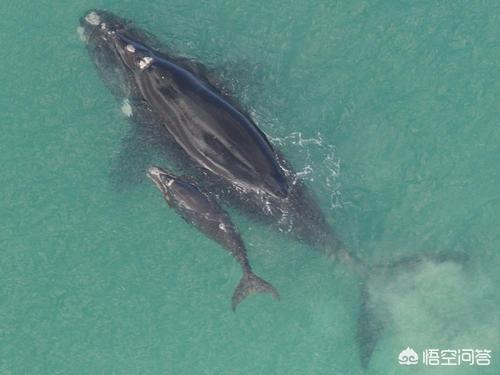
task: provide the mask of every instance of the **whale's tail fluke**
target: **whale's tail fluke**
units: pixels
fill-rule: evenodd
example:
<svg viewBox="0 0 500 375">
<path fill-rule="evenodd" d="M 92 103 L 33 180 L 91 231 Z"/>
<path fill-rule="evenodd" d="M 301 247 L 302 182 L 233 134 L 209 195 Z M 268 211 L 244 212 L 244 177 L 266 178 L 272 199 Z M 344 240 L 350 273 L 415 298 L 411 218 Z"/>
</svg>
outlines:
<svg viewBox="0 0 500 375">
<path fill-rule="evenodd" d="M 253 293 L 267 293 L 271 294 L 274 298 L 279 299 L 280 297 L 278 292 L 272 285 L 256 275 L 251 272 L 246 272 L 241 279 L 232 297 L 232 307 L 233 311 L 235 311 L 239 303 L 243 300 L 249 295 Z"/>
<path fill-rule="evenodd" d="M 357 325 L 357 335 L 359 354 L 362 367 L 366 369 L 367 368 L 373 352 L 380 337 L 385 329 L 386 323 L 382 318 L 371 299 L 366 283 L 364 283 L 361 290 L 361 303 Z"/>
</svg>

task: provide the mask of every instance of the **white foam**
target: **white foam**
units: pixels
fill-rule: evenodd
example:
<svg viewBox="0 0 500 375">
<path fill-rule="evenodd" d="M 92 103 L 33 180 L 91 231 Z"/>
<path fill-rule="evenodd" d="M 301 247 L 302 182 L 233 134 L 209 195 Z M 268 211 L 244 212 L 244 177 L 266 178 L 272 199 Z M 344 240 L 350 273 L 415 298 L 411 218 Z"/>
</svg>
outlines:
<svg viewBox="0 0 500 375">
<path fill-rule="evenodd" d="M 338 176 L 340 172 L 340 162 L 336 155 L 335 148 L 324 140 L 322 135 L 319 132 L 312 136 L 305 136 L 300 132 L 293 132 L 284 137 L 267 137 L 275 144 L 287 149 L 287 154 L 293 155 L 292 161 L 295 166 L 297 171 L 293 177 L 292 184 L 295 185 L 300 180 L 314 182 L 315 189 L 320 190 L 322 195 L 326 194 L 330 196 L 330 208 L 337 208 L 343 205 L 341 198 L 339 189 Z M 286 174 L 290 171 L 282 168 Z"/>
</svg>

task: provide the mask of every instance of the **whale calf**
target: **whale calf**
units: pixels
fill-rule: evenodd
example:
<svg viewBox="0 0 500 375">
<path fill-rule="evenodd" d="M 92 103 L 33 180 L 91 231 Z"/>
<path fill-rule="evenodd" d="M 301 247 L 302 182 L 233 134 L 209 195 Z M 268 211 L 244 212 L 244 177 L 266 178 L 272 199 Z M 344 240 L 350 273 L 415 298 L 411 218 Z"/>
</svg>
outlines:
<svg viewBox="0 0 500 375">
<path fill-rule="evenodd" d="M 173 208 L 184 220 L 195 227 L 207 236 L 218 243 L 231 253 L 241 266 L 243 275 L 233 295 L 231 306 L 234 311 L 238 304 L 250 294 L 256 292 L 269 293 L 279 300 L 279 293 L 272 285 L 259 277 L 253 272 L 248 259 L 244 243 L 227 213 L 212 199 L 201 191 L 193 184 L 178 177 L 159 167 L 150 167 L 147 174 L 162 193 L 169 206 Z"/>
</svg>

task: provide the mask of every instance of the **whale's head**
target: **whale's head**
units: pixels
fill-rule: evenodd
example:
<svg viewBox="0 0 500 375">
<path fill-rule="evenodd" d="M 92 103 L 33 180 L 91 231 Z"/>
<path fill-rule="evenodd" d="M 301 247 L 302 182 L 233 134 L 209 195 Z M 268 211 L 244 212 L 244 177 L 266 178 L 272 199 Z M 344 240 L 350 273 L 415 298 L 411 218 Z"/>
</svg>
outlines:
<svg viewBox="0 0 500 375">
<path fill-rule="evenodd" d="M 94 9 L 89 11 L 83 16 L 80 18 L 78 32 L 82 40 L 91 48 L 98 50 L 102 53 L 106 50 L 112 48 L 115 43 L 116 34 L 125 32 L 130 22 L 107 11 Z"/>
<path fill-rule="evenodd" d="M 134 89 L 131 76 L 148 68 L 152 64 L 151 50 L 145 47 L 155 41 L 151 37 L 136 27 L 129 21 L 110 12 L 102 10 L 89 10 L 80 20 L 78 31 L 80 37 L 85 43 L 89 53 L 99 73 L 107 85 L 117 97 L 125 98 L 133 94 Z"/>
<path fill-rule="evenodd" d="M 105 10 L 93 9 L 87 12 L 82 18 L 81 21 L 82 27 L 84 23 L 90 26 L 88 27 L 100 27 L 104 30 L 103 23 L 112 29 L 119 28 L 123 27 L 127 22 L 125 19 Z"/>
<path fill-rule="evenodd" d="M 171 174 L 165 170 L 159 167 L 150 167 L 147 172 L 148 177 L 157 187 L 163 194 L 165 198 L 168 202 L 172 195 L 172 187 L 176 180 L 176 177 Z"/>
</svg>

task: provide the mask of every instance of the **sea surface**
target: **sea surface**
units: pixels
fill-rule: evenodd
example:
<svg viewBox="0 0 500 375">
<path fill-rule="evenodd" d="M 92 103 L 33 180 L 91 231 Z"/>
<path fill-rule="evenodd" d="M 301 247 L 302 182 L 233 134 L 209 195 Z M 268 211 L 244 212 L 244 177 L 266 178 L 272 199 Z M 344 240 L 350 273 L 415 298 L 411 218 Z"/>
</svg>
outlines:
<svg viewBox="0 0 500 375">
<path fill-rule="evenodd" d="M 20 0 L 2 3 L 0 29 L 0 113 L 0 374 L 177 374 L 181 375 L 500 374 L 500 3 L 496 1 L 292 1 L 262 0 L 32 1 Z M 79 18 L 92 8 L 106 9 L 132 20 L 176 51 L 206 64 L 224 83 L 302 175 L 346 246 L 373 267 L 367 280 L 354 275 L 346 266 L 233 211 L 232 216 L 244 237 L 254 270 L 281 291 L 281 302 L 266 295 L 251 296 L 233 313 L 229 300 L 241 275 L 240 267 L 226 252 L 183 221 L 165 202 L 150 181 L 132 181 L 118 190 L 112 180 L 117 157 L 129 127 L 118 103 L 101 81 L 76 31 Z M 368 295 L 372 312 L 386 322 L 378 335 L 369 336 L 377 343 L 366 369 L 361 364 L 359 348 L 364 339 L 357 334 L 360 308 Z M 429 350 L 490 350 L 490 365 L 462 363 L 453 366 L 424 364 L 423 353 Z M 409 346 L 419 357 L 417 365 L 399 365 L 398 354 Z M 428 260 L 407 265 L 405 258 Z"/>
</svg>

